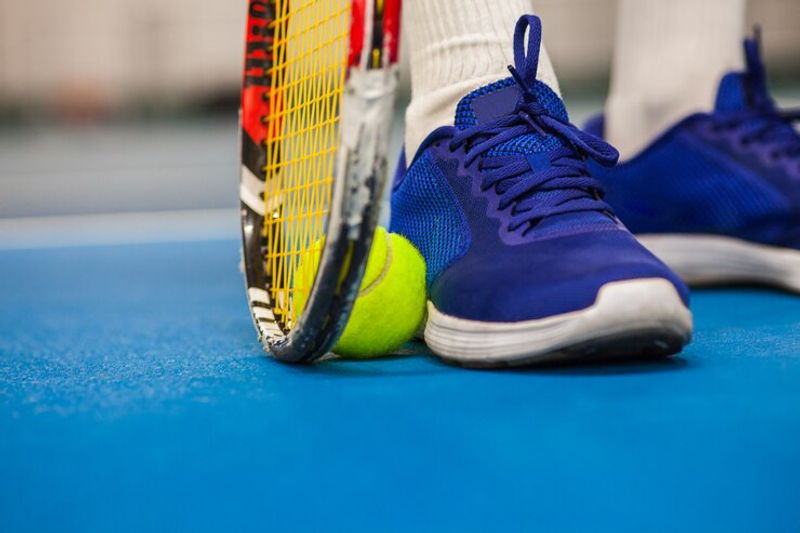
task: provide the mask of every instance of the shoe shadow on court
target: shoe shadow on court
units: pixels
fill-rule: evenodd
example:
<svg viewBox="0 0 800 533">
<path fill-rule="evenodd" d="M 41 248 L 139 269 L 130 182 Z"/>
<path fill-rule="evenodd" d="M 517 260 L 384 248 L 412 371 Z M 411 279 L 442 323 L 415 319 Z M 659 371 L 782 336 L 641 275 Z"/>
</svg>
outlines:
<svg viewBox="0 0 800 533">
<path fill-rule="evenodd" d="M 680 356 L 665 358 L 649 358 L 552 363 L 516 367 L 479 369 L 463 367 L 447 363 L 437 357 L 421 342 L 410 342 L 396 353 L 389 356 L 366 360 L 356 360 L 333 357 L 326 358 L 315 364 L 301 367 L 304 372 L 343 377 L 418 376 L 457 371 L 478 373 L 483 372 L 491 373 L 589 376 L 665 373 L 683 370 L 690 366 L 696 366 L 696 361 L 690 361 Z"/>
<path fill-rule="evenodd" d="M 505 369 L 500 371 L 516 373 L 526 373 L 548 375 L 563 375 L 590 376 L 663 373 L 684 370 L 697 365 L 697 361 L 690 361 L 678 355 L 673 357 L 653 358 L 625 359 L 598 361 L 585 361 L 554 363 L 550 363 L 531 366 Z"/>
</svg>

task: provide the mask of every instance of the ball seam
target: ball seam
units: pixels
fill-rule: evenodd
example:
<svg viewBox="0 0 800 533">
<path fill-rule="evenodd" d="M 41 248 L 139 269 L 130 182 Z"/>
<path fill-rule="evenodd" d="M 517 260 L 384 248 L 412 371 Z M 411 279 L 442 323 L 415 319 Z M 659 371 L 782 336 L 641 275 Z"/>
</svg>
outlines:
<svg viewBox="0 0 800 533">
<path fill-rule="evenodd" d="M 358 293 L 358 297 L 364 297 L 377 287 L 386 277 L 392 261 L 392 245 L 390 235 L 391 234 L 386 233 L 387 251 L 384 266 L 380 273 L 381 274 L 367 286 Z"/>
</svg>

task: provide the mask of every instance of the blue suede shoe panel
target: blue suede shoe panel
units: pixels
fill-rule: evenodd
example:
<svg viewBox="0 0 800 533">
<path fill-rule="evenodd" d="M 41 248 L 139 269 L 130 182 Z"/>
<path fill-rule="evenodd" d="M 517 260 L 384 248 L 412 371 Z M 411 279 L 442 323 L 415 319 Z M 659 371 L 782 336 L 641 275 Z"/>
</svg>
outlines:
<svg viewBox="0 0 800 533">
<path fill-rule="evenodd" d="M 643 278 L 663 278 L 673 283 L 687 307 L 690 293 L 683 282 L 665 265 L 642 246 L 627 231 L 602 231 L 581 233 L 508 248 L 493 240 L 475 240 L 466 255 L 436 278 L 431 288 L 430 298 L 440 312 L 466 319 L 491 322 L 512 322 L 537 319 L 584 309 L 593 304 L 601 287 L 611 282 Z"/>
</svg>

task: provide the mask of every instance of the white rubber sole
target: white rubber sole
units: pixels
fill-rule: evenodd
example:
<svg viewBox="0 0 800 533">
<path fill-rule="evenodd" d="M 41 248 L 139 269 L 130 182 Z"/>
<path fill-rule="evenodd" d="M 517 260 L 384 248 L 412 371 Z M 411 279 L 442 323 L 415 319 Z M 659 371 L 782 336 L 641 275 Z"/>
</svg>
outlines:
<svg viewBox="0 0 800 533">
<path fill-rule="evenodd" d="M 677 235 L 673 234 L 657 235 L 642 234 L 636 236 L 646 247 L 661 259 L 689 284 L 698 285 L 741 283 L 755 283 L 772 285 L 800 293 L 800 251 L 763 245 L 729 237 L 710 235 Z"/>
<path fill-rule="evenodd" d="M 540 319 L 509 323 L 486 322 L 463 319 L 440 313 L 432 303 L 428 302 L 428 317 L 424 335 L 430 349 L 445 360 L 466 366 L 481 367 L 513 366 L 563 361 L 666 356 L 676 353 L 691 340 L 692 316 L 672 284 L 665 279 L 649 278 L 609 283 L 601 288 L 594 305 L 582 310 Z"/>
</svg>

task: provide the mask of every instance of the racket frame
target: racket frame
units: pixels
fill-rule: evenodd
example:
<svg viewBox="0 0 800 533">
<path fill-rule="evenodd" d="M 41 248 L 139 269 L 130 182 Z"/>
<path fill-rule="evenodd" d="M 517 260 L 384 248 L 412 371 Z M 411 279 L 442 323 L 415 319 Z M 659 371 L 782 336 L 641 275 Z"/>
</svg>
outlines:
<svg viewBox="0 0 800 533">
<path fill-rule="evenodd" d="M 243 265 L 250 309 L 260 342 L 276 359 L 291 363 L 310 363 L 330 352 L 346 326 L 364 274 L 380 210 L 380 203 L 387 178 L 387 162 L 388 126 L 391 122 L 398 77 L 397 59 L 398 53 L 401 0 L 351 0 L 351 24 L 347 73 L 340 106 L 339 143 L 334 162 L 334 176 L 324 243 L 316 275 L 304 309 L 290 329 L 284 328 L 275 316 L 270 288 L 272 280 L 264 262 L 265 239 L 263 231 L 267 211 L 264 203 L 265 175 L 255 172 L 264 161 L 266 149 L 261 136 L 264 122 L 261 117 L 268 112 L 265 95 L 270 83 L 265 74 L 272 65 L 270 54 L 257 48 L 253 42 L 269 46 L 272 36 L 266 34 L 275 11 L 274 0 L 250 0 L 247 53 L 240 118 L 242 166 L 240 181 Z M 265 77 L 258 87 L 263 91 L 258 99 L 247 93 L 259 72 Z"/>
</svg>

